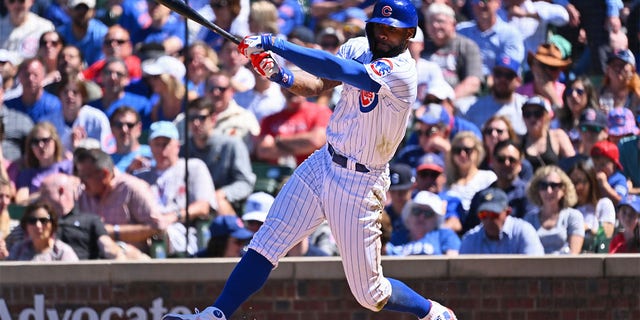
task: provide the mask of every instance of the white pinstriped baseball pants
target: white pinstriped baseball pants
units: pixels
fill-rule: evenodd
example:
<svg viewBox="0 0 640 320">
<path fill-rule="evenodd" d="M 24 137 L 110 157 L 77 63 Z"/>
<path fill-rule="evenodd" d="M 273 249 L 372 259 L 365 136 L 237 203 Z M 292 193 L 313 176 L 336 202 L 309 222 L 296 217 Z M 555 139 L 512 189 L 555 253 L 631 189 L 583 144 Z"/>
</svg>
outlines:
<svg viewBox="0 0 640 320">
<path fill-rule="evenodd" d="M 386 198 L 386 191 L 390 184 L 388 171 L 373 170 L 368 173 L 363 173 L 341 167 L 333 162 L 325 146 L 315 152 L 298 167 L 278 195 L 263 225 L 255 235 L 249 246 L 269 260 L 274 266 L 295 245 L 308 236 L 326 219 L 330 226 L 342 257 L 344 271 L 353 295 L 362 306 L 373 311 L 379 311 L 391 294 L 391 286 L 388 280 L 383 277 L 381 263 L 380 218 Z"/>
</svg>

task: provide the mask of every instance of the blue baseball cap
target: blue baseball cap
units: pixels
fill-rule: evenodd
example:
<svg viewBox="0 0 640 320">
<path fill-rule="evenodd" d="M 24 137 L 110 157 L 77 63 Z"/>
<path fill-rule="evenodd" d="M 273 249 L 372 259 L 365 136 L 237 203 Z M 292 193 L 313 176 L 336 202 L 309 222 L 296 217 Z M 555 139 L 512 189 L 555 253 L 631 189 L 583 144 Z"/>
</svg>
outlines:
<svg viewBox="0 0 640 320">
<path fill-rule="evenodd" d="M 480 205 L 478 207 L 477 212 L 488 211 L 498 213 L 502 212 L 509 206 L 507 194 L 503 190 L 496 188 L 487 188 L 477 193 L 474 197 L 479 197 L 480 201 Z"/>
<path fill-rule="evenodd" d="M 165 137 L 170 139 L 174 139 L 179 140 L 179 135 L 177 127 L 173 123 L 169 121 L 158 121 L 153 123 L 152 123 L 150 127 L 150 131 L 149 140 L 152 140 L 158 137 Z"/>
<path fill-rule="evenodd" d="M 501 68 L 505 68 L 513 72 L 518 76 L 520 71 L 520 62 L 510 56 L 506 54 L 501 54 L 503 55 L 498 56 L 495 62 L 494 68 L 501 67 Z"/>
<path fill-rule="evenodd" d="M 429 125 L 445 124 L 448 128 L 450 120 L 449 116 L 447 112 L 442 105 L 436 104 L 428 104 L 423 115 L 418 119 L 422 122 Z"/>
<path fill-rule="evenodd" d="M 640 197 L 636 195 L 627 195 L 626 197 L 622 198 L 618 206 L 618 208 L 625 205 L 630 207 L 634 209 L 634 212 L 635 210 L 637 214 L 640 214 Z"/>
<path fill-rule="evenodd" d="M 442 157 L 434 153 L 428 153 L 421 157 L 416 168 L 416 173 L 425 170 L 429 170 L 439 172 L 441 173 L 444 172 L 445 165 L 444 161 Z"/>
<path fill-rule="evenodd" d="M 616 59 L 620 60 L 626 63 L 630 64 L 635 67 L 636 63 L 635 58 L 632 52 L 628 49 L 623 49 L 625 50 L 619 50 L 609 53 L 607 59 L 607 64 Z"/>
<path fill-rule="evenodd" d="M 212 237 L 218 237 L 227 235 L 234 238 L 241 240 L 247 240 L 252 238 L 253 234 L 250 230 L 246 229 L 242 220 L 238 217 L 234 215 L 225 215 L 216 217 L 211 223 L 209 227 L 210 232 Z"/>
</svg>

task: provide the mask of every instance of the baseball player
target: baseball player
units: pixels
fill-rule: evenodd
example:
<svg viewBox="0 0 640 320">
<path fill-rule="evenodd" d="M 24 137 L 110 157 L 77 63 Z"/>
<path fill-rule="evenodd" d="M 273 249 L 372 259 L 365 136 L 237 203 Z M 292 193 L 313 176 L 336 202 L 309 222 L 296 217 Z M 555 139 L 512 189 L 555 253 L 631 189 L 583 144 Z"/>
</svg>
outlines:
<svg viewBox="0 0 640 320">
<path fill-rule="evenodd" d="M 230 276 L 221 294 L 212 306 L 195 315 L 166 314 L 163 319 L 227 319 L 245 301 L 265 283 L 271 271 L 292 247 L 310 234 L 326 219 L 330 226 L 342 257 L 344 270 L 352 294 L 362 306 L 373 311 L 388 310 L 411 313 L 420 319 L 456 319 L 452 311 L 438 303 L 424 298 L 400 281 L 383 276 L 381 265 L 380 219 L 390 183 L 388 165 L 405 133 L 405 126 L 417 93 L 417 79 L 415 63 L 407 50 L 408 41 L 415 33 L 418 20 L 415 7 L 410 0 L 379 0 L 374 6 L 372 17 L 367 20 L 366 37 L 353 38 L 343 45 L 335 56 L 327 52 L 298 46 L 268 34 L 245 37 L 237 49 L 244 55 L 250 58 L 256 71 L 295 93 L 307 96 L 313 96 L 343 83 L 344 88 L 327 128 L 327 145 L 314 153 L 298 167 L 277 196 L 264 223 L 249 244 L 249 248 Z M 278 64 L 269 51 L 282 57 L 302 69 L 290 70 Z"/>
</svg>

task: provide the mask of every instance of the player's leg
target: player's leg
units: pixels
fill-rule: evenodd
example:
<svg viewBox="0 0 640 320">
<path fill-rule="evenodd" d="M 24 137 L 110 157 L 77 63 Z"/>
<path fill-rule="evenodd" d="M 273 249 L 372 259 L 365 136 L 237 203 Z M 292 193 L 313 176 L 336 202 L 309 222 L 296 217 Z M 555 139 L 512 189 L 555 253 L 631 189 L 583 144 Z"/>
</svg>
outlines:
<svg viewBox="0 0 640 320">
<path fill-rule="evenodd" d="M 277 196 L 264 223 L 249 244 L 249 249 L 235 268 L 228 279 L 222 292 L 212 307 L 207 308 L 201 313 L 194 315 L 181 315 L 173 314 L 164 316 L 163 320 L 173 320 L 182 319 L 197 320 L 202 319 L 211 320 L 225 319 L 236 311 L 238 307 L 263 286 L 271 271 L 281 258 L 297 243 L 312 232 L 324 219 L 318 196 L 314 190 L 321 190 L 317 186 L 322 184 L 323 180 L 318 171 L 321 164 L 312 156 L 306 161 L 300 165 Z"/>
<path fill-rule="evenodd" d="M 342 256 L 344 269 L 351 291 L 358 302 L 364 307 L 374 311 L 387 310 L 411 313 L 422 319 L 441 319 L 436 317 L 441 315 L 445 319 L 455 319 L 454 313 L 445 314 L 446 309 L 436 302 L 426 299 L 398 280 L 384 277 L 380 263 L 381 258 L 380 225 L 379 221 L 389 182 L 387 174 L 382 174 L 378 177 L 372 174 L 365 174 L 350 172 L 338 167 L 330 178 L 333 192 L 326 195 L 327 217 Z M 340 190 L 340 187 L 351 190 Z"/>
</svg>

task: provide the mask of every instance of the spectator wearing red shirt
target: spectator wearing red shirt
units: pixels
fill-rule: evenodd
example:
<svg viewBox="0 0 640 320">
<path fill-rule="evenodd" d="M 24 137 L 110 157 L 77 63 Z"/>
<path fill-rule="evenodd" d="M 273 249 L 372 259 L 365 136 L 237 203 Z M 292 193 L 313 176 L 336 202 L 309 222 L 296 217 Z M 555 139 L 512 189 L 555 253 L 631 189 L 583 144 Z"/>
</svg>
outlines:
<svg viewBox="0 0 640 320">
<path fill-rule="evenodd" d="M 261 124 L 261 133 L 255 146 L 255 156 L 260 160 L 270 162 L 275 164 L 297 166 L 316 150 L 323 146 L 326 142 L 326 129 L 332 112 L 328 107 L 315 104 L 306 100 L 304 96 L 297 95 L 287 90 L 282 90 L 286 100 L 285 108 L 281 111 L 264 118 Z M 294 158 L 296 162 L 288 161 Z"/>
</svg>

